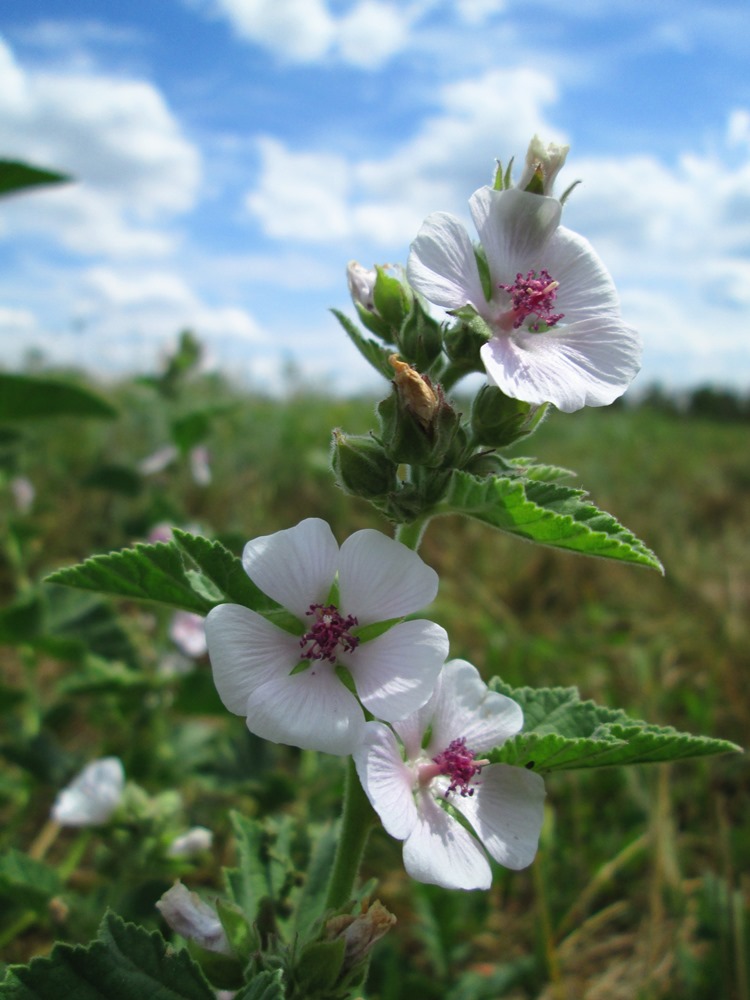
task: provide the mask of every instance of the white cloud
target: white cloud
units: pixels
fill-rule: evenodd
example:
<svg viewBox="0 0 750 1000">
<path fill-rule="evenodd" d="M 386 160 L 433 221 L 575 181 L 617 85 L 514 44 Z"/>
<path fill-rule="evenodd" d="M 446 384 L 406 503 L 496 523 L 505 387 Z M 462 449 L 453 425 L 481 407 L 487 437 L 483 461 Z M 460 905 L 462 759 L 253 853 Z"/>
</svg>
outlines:
<svg viewBox="0 0 750 1000">
<path fill-rule="evenodd" d="M 214 0 L 213 8 L 229 21 L 238 37 L 267 49 L 280 59 L 300 63 L 317 62 L 332 56 L 346 63 L 366 69 L 377 69 L 408 45 L 412 26 L 434 4 L 435 0 L 417 0 L 411 4 L 390 2 L 386 0 L 358 0 L 340 14 L 334 13 L 326 0 Z"/>
<path fill-rule="evenodd" d="M 465 213 L 468 195 L 493 174 L 495 156 L 523 155 L 533 132 L 539 132 L 552 142 L 566 138 L 545 119 L 545 107 L 557 100 L 557 86 L 550 76 L 533 69 L 493 70 L 479 77 L 445 85 L 439 93 L 437 112 L 424 120 L 413 137 L 381 160 L 348 161 L 342 156 L 329 153 L 293 151 L 278 140 L 265 137 L 259 143 L 262 167 L 258 185 L 245 202 L 269 236 L 322 244 L 357 239 L 385 247 L 405 246 L 412 238 L 425 215 L 438 208 Z"/>
<path fill-rule="evenodd" d="M 40 231 L 79 253 L 109 253 L 125 255 L 156 255 L 168 253 L 174 239 L 161 227 L 174 217 L 189 210 L 195 202 L 200 172 L 199 156 L 194 146 L 187 140 L 159 92 L 148 82 L 119 79 L 96 73 L 26 72 L 14 59 L 10 50 L 0 39 L 0 142 L 4 155 L 70 173 L 77 180 L 74 185 L 11 201 L 6 214 L 6 232 Z"/>
</svg>

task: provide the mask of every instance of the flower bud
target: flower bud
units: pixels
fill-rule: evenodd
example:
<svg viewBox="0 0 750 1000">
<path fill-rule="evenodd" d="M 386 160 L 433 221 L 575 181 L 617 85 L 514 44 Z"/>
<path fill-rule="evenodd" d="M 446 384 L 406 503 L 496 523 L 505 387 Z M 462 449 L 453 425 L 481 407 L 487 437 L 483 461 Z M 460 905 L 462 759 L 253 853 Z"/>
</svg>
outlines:
<svg viewBox="0 0 750 1000">
<path fill-rule="evenodd" d="M 353 302 L 370 312 L 375 312 L 374 297 L 374 287 L 377 273 L 374 269 L 368 270 L 357 262 L 352 260 L 347 264 L 347 280 L 349 289 Z"/>
<path fill-rule="evenodd" d="M 51 815 L 53 820 L 63 826 L 85 827 L 102 825 L 108 822 L 122 800 L 125 781 L 124 767 L 118 757 L 107 757 L 92 762 L 65 788 L 59 793 L 52 808 Z"/>
<path fill-rule="evenodd" d="M 551 195 L 554 182 L 558 173 L 564 164 L 570 147 L 550 143 L 545 147 L 539 137 L 535 135 L 530 142 L 526 156 L 525 166 L 518 185 L 521 190 L 543 195 Z"/>
<path fill-rule="evenodd" d="M 397 489 L 396 464 L 387 455 L 382 445 L 373 437 L 368 435 L 360 436 L 347 435 L 335 429 L 334 436 L 332 458 L 332 466 L 339 486 L 348 494 L 368 499 L 374 499 L 382 497 Z"/>
<path fill-rule="evenodd" d="M 415 297 L 410 311 L 402 323 L 398 337 L 398 341 L 401 353 L 414 365 L 420 370 L 429 368 L 442 352 L 442 332 L 440 323 L 428 314 Z"/>
<path fill-rule="evenodd" d="M 233 952 L 217 912 L 195 893 L 191 892 L 179 880 L 155 903 L 165 921 L 173 930 L 207 951 L 230 956 Z"/>
<path fill-rule="evenodd" d="M 345 943 L 343 964 L 340 973 L 340 980 L 365 971 L 370 952 L 375 943 L 387 933 L 396 923 L 396 917 L 385 908 L 377 899 L 369 908 L 363 903 L 361 915 L 340 915 L 332 917 L 326 924 L 326 932 L 330 941 L 343 938 Z"/>
<path fill-rule="evenodd" d="M 464 439 L 459 415 L 446 400 L 440 387 L 433 388 L 429 379 L 394 355 L 388 360 L 396 370 L 393 393 L 379 404 L 377 410 L 381 422 L 383 445 L 388 456 L 395 462 L 436 468 L 452 462 L 463 449 Z"/>
<path fill-rule="evenodd" d="M 393 343 L 404 321 L 411 311 L 413 300 L 413 292 L 403 277 L 402 269 L 390 264 L 378 265 L 370 271 L 355 261 L 350 261 L 347 267 L 347 279 L 350 293 L 360 319 L 364 326 L 387 342 Z M 398 272 L 395 276 L 387 273 L 389 269 Z"/>
<path fill-rule="evenodd" d="M 496 447 L 506 446 L 532 433 L 546 414 L 547 404 L 539 406 L 509 397 L 498 388 L 491 385 L 484 385 L 478 392 L 473 404 L 471 416 L 471 426 L 474 444 Z"/>
</svg>

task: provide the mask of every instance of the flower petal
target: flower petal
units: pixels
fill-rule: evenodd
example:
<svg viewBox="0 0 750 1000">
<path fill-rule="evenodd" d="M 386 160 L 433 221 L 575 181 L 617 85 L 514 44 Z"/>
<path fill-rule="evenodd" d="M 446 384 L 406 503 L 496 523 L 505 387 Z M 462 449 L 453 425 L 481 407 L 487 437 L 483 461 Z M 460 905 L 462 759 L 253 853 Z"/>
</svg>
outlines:
<svg viewBox="0 0 750 1000">
<path fill-rule="evenodd" d="M 496 336 L 481 347 L 480 352 L 489 380 L 509 396 L 534 404 L 551 402 L 564 412 L 572 412 L 586 405 L 597 406 L 608 405 L 623 393 L 640 368 L 641 346 L 639 334 L 624 324 L 617 314 L 608 314 L 541 333 L 518 331 L 511 336 Z"/>
<path fill-rule="evenodd" d="M 587 239 L 559 225 L 538 259 L 531 264 L 537 271 L 544 267 L 553 279 L 559 283 L 553 311 L 564 313 L 564 323 L 569 326 L 579 320 L 612 313 L 619 315 L 620 309 L 619 298 L 613 281 L 605 266 Z"/>
<path fill-rule="evenodd" d="M 301 659 L 299 639 L 274 625 L 255 612 L 240 605 L 224 604 L 212 609 L 206 619 L 205 629 L 214 682 L 221 699 L 228 710 L 239 715 L 246 715 L 248 700 L 258 687 L 276 676 L 287 677 Z"/>
<path fill-rule="evenodd" d="M 456 217 L 444 212 L 430 214 L 424 222 L 411 246 L 407 267 L 407 281 L 430 302 L 451 309 L 458 309 L 470 302 L 480 312 L 486 302 L 471 240 L 463 225 Z"/>
<path fill-rule="evenodd" d="M 411 549 L 376 530 L 365 529 L 356 532 L 343 542 L 339 558 L 340 611 L 344 614 L 355 614 L 360 626 L 407 615 L 424 607 L 435 599 L 438 588 L 438 574 Z"/>
<path fill-rule="evenodd" d="M 402 718 L 418 709 L 429 699 L 449 649 L 448 635 L 443 628 L 429 621 L 416 620 L 399 623 L 382 635 L 357 647 L 353 652 L 339 657 L 339 662 L 347 666 L 353 676 L 359 698 L 369 711 L 378 718 L 389 722 Z"/>
<path fill-rule="evenodd" d="M 333 666 L 317 660 L 308 670 L 290 676 L 276 675 L 254 691 L 247 705 L 247 725 L 251 732 L 273 742 L 339 755 L 351 755 L 361 742 L 365 720 L 362 710 L 357 700 L 336 675 Z"/>
<path fill-rule="evenodd" d="M 363 788 L 373 807 L 380 817 L 384 827 L 391 836 L 403 840 L 407 838 L 419 820 L 412 790 L 413 782 L 412 770 L 403 762 L 393 731 L 381 723 L 369 722 L 365 724 L 362 744 L 354 752 L 354 762 Z"/>
<path fill-rule="evenodd" d="M 329 525 L 321 519 L 311 518 L 302 521 L 294 527 L 254 539 L 246 544 L 243 554 L 243 566 L 254 583 L 266 594 L 303 619 L 311 604 L 325 602 L 336 573 L 338 558 L 338 546 Z"/>
<path fill-rule="evenodd" d="M 512 283 L 518 271 L 525 272 L 537 259 L 559 224 L 561 207 L 557 199 L 513 189 L 500 192 L 484 186 L 469 199 L 472 216 L 486 254 L 493 286 L 500 282 Z"/>
<path fill-rule="evenodd" d="M 446 663 L 441 676 L 440 697 L 435 699 L 430 746 L 426 752 L 431 757 L 446 749 L 453 740 L 463 737 L 466 741 L 466 746 L 476 753 L 498 746 L 520 730 L 523 724 L 523 713 L 519 705 L 509 697 L 489 690 L 474 666 L 466 661 L 456 659 Z"/>
<path fill-rule="evenodd" d="M 420 796 L 418 822 L 406 841 L 403 850 L 403 859 L 407 873 L 416 880 L 450 889 L 488 889 L 491 884 L 491 871 L 489 863 L 479 844 L 471 834 L 437 804 L 427 791 Z"/>
<path fill-rule="evenodd" d="M 476 783 L 476 794 L 470 797 L 451 796 L 451 804 L 467 818 L 492 857 L 505 867 L 516 870 L 526 867 L 532 862 L 536 853 L 543 819 L 544 783 L 539 775 L 523 768 L 500 764 L 485 767 Z"/>
</svg>

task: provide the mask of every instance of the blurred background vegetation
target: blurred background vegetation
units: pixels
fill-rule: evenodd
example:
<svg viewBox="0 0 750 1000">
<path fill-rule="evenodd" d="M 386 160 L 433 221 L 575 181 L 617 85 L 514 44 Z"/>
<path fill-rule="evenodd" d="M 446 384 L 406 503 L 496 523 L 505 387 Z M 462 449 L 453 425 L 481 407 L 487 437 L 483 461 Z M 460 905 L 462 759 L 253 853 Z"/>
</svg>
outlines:
<svg viewBox="0 0 750 1000">
<path fill-rule="evenodd" d="M 263 743 L 224 710 L 214 692 L 206 657 L 178 670 L 164 668 L 174 658 L 169 609 L 101 598 L 40 583 L 46 573 L 92 555 L 146 540 L 160 522 L 204 532 L 239 554 L 245 541 L 315 515 L 327 519 L 340 539 L 359 527 L 389 528 L 367 505 L 347 498 L 334 486 L 327 461 L 333 427 L 365 434 L 373 424 L 374 399 L 336 399 L 309 392 L 290 371 L 288 395 L 279 401 L 199 371 L 200 346 L 188 335 L 159 374 L 98 386 L 80 372 L 56 373 L 54 378 L 98 396 L 117 411 L 109 419 L 3 411 L 0 423 L 2 712 L 0 799 L 0 845 L 26 852 L 44 828 L 55 793 L 89 759 L 115 753 L 131 779 L 153 796 L 179 789 L 185 824 L 208 826 L 217 836 L 211 856 L 170 869 L 144 847 L 150 832 L 145 826 L 87 838 L 54 899 L 18 900 L 9 868 L 0 864 L 0 955 L 8 963 L 48 952 L 55 938 L 88 941 L 106 907 L 166 932 L 152 904 L 178 874 L 193 888 L 220 889 L 219 868 L 232 862 L 228 810 L 259 816 L 288 812 L 314 826 L 337 814 L 343 770 L 339 760 Z M 750 467 L 747 448 L 750 399 L 704 387 L 676 399 L 654 388 L 636 403 L 551 417 L 514 452 L 571 468 L 599 507 L 612 513 L 659 555 L 667 575 L 533 546 L 466 520 L 433 521 L 420 553 L 441 575 L 440 595 L 429 614 L 449 630 L 453 653 L 514 685 L 577 685 L 583 695 L 654 723 L 746 744 L 750 722 L 748 622 L 750 618 Z M 676 764 L 555 775 L 547 780 L 549 811 L 537 861 L 527 872 L 498 871 L 489 893 L 460 894 L 411 883 L 403 874 L 399 845 L 379 831 L 371 839 L 364 875 L 379 878 L 378 895 L 400 921 L 376 951 L 367 998 L 597 1000 L 670 998 L 748 1000 L 750 814 L 748 762 L 738 755 Z M 50 866 L 67 864 L 79 834 L 64 830 L 45 857 Z M 196 448 L 205 470 L 195 470 Z"/>
</svg>

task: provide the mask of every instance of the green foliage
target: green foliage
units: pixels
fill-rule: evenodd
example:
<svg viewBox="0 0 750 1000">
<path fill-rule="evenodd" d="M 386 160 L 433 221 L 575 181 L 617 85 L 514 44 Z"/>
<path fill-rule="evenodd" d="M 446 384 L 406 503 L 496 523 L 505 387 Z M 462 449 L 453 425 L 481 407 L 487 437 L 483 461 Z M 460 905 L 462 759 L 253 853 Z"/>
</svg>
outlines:
<svg viewBox="0 0 750 1000">
<path fill-rule="evenodd" d="M 5 906 L 9 905 L 42 908 L 61 890 L 62 884 L 56 871 L 40 861 L 35 860 L 18 850 L 10 849 L 0 857 L 0 900 L 5 899 Z"/>
<path fill-rule="evenodd" d="M 65 382 L 20 374 L 0 373 L 0 420 L 11 421 L 66 416 L 113 419 L 117 414 L 116 409 L 98 395 L 87 389 Z"/>
<path fill-rule="evenodd" d="M 333 314 L 340 323 L 354 345 L 375 370 L 388 379 L 392 378 L 393 371 L 388 360 L 393 353 L 393 349 L 384 348 L 371 339 L 363 337 L 357 328 L 347 316 L 334 308 Z"/>
<path fill-rule="evenodd" d="M 437 514 L 463 514 L 499 529 L 542 544 L 563 548 L 586 555 L 603 557 L 644 565 L 662 571 L 661 563 L 649 549 L 610 515 L 585 501 L 586 492 L 555 484 L 531 479 L 524 481 L 516 478 L 492 476 L 482 479 L 457 470 L 453 473 L 448 493 L 436 509 Z"/>
<path fill-rule="evenodd" d="M 742 750 L 729 741 L 680 733 L 671 727 L 661 727 L 631 719 L 622 711 L 597 705 L 592 701 L 581 701 L 576 688 L 513 688 L 494 678 L 490 687 L 518 701 L 524 712 L 524 730 L 489 755 L 492 761 L 522 766 L 543 772 L 618 765 L 653 763 Z"/>
<path fill-rule="evenodd" d="M 0 163 L 0 196 L 6 196 L 22 190 L 43 185 L 66 183 L 72 180 L 70 176 L 62 173 L 32 166 L 23 162 L 2 159 Z"/>
<path fill-rule="evenodd" d="M 215 995 L 197 965 L 185 950 L 174 951 L 157 932 L 150 933 L 110 913 L 104 918 L 97 939 L 86 947 L 57 944 L 48 958 L 36 958 L 26 967 L 12 966 L 0 988 L 0 1000 L 59 1000 L 63 997 L 79 1000 L 140 1000 L 145 997 L 161 1000 L 214 1000 Z"/>
</svg>

